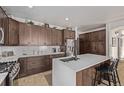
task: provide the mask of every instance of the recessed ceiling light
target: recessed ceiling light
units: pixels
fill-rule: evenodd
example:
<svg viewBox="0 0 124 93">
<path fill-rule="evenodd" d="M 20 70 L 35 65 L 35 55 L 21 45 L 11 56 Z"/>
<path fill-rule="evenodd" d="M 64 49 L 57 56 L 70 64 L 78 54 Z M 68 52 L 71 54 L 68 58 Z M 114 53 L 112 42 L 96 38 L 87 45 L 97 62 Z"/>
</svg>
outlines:
<svg viewBox="0 0 124 93">
<path fill-rule="evenodd" d="M 70 18 L 65 18 L 66 21 L 70 20 L 68 19 Z"/>
</svg>

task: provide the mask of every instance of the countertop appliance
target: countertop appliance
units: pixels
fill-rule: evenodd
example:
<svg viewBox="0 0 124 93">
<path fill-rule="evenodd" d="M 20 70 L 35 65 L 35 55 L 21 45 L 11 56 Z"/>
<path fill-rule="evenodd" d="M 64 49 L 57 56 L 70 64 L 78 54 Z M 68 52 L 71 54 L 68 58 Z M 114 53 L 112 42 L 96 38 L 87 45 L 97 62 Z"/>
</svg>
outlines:
<svg viewBox="0 0 124 93">
<path fill-rule="evenodd" d="M 4 30 L 1 26 L 0 29 L 0 44 L 4 44 Z"/>
</svg>

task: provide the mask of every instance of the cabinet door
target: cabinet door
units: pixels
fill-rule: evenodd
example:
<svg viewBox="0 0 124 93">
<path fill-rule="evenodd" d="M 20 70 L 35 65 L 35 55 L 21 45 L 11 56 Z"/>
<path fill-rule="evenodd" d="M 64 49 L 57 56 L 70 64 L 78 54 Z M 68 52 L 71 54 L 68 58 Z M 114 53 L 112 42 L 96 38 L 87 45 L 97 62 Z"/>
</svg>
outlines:
<svg viewBox="0 0 124 93">
<path fill-rule="evenodd" d="M 85 34 L 80 34 L 79 37 L 81 41 L 86 41 Z"/>
<path fill-rule="evenodd" d="M 36 69 L 41 67 L 45 67 L 45 62 L 42 62 L 43 58 L 44 57 L 31 57 L 27 58 L 27 70 Z"/>
<path fill-rule="evenodd" d="M 62 31 L 58 30 L 58 40 L 57 38 L 58 42 L 58 45 L 61 46 L 62 44 Z"/>
<path fill-rule="evenodd" d="M 80 37 L 79 43 L 80 41 L 80 48 L 79 46 L 80 50 L 80 54 L 84 54 L 85 53 L 84 50 L 84 42 Z"/>
<path fill-rule="evenodd" d="M 19 26 L 19 44 L 22 45 L 31 45 L 31 25 L 29 25 L 24 23 L 20 23 Z"/>
<path fill-rule="evenodd" d="M 27 71 L 28 75 L 35 74 L 37 73 L 46 71 L 51 69 L 50 64 L 50 57 L 48 56 L 41 56 L 43 57 L 39 56 L 41 57 L 33 57 L 27 58 Z"/>
<path fill-rule="evenodd" d="M 98 35 L 97 34 L 99 33 L 95 32 L 91 32 L 90 34 L 91 36 L 90 37 L 92 38 L 90 38 L 92 42 L 97 41 L 98 41 Z"/>
<path fill-rule="evenodd" d="M 66 30 L 68 29 L 64 30 L 64 39 L 75 39 L 75 32 L 70 30 Z"/>
<path fill-rule="evenodd" d="M 52 29 L 52 45 L 57 45 L 58 40 L 57 39 L 58 34 L 57 36 L 57 30 L 56 29 Z"/>
<path fill-rule="evenodd" d="M 9 44 L 7 45 L 18 45 L 19 43 L 19 22 L 16 21 L 12 19 L 9 19 L 9 43 L 8 41 Z"/>
<path fill-rule="evenodd" d="M 45 28 L 46 27 L 42 27 L 42 33 L 43 41 L 43 45 L 47 45 L 47 32 Z"/>
<path fill-rule="evenodd" d="M 26 40 L 25 33 L 25 24 L 23 23 L 19 23 L 19 45 L 24 45 Z"/>
<path fill-rule="evenodd" d="M 69 31 L 68 30 L 64 30 L 64 38 L 65 40 L 70 38 Z"/>
<path fill-rule="evenodd" d="M 50 28 L 45 28 L 45 29 L 47 36 L 46 37 L 47 41 L 47 45 L 52 45 L 52 32 Z"/>
<path fill-rule="evenodd" d="M 40 31 L 40 27 L 35 25 L 31 25 L 31 45 L 39 45 L 39 41 L 40 35 L 39 36 Z"/>
<path fill-rule="evenodd" d="M 106 34 L 105 30 L 100 30 L 102 31 L 98 31 L 98 40 L 101 41 L 105 41 L 106 35 Z"/>
<path fill-rule="evenodd" d="M 99 43 L 95 42 L 91 42 L 91 53 L 96 54 L 98 53 L 97 48 L 97 44 Z"/>
<path fill-rule="evenodd" d="M 41 27 L 39 33 L 40 37 L 39 35 L 39 44 L 41 45 L 45 45 L 45 32 L 43 31 L 45 31 L 43 27 Z"/>
<path fill-rule="evenodd" d="M 105 49 L 106 46 L 104 42 L 98 42 L 97 47 L 97 53 L 101 55 L 105 55 L 106 53 L 106 47 Z"/>
<path fill-rule="evenodd" d="M 26 58 L 21 58 L 17 61 L 20 63 L 20 70 L 17 78 L 23 77 L 27 75 L 27 62 Z"/>
</svg>

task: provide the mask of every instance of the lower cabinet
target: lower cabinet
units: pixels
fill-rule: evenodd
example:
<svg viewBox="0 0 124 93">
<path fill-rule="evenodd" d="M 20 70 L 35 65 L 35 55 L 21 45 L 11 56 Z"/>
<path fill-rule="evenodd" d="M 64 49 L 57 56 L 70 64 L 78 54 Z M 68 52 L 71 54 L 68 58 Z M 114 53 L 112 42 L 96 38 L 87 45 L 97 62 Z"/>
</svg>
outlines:
<svg viewBox="0 0 124 93">
<path fill-rule="evenodd" d="M 26 76 L 27 70 L 27 58 L 21 58 L 17 61 L 20 63 L 20 70 L 18 75 L 17 78 L 20 77 Z"/>
<path fill-rule="evenodd" d="M 79 86 L 92 86 L 94 81 L 95 73 L 95 68 L 93 67 L 89 68 L 78 72 L 76 74 L 76 85 Z"/>
<path fill-rule="evenodd" d="M 41 56 L 29 57 L 21 58 L 18 60 L 20 64 L 20 71 L 17 78 L 19 78 L 34 74 L 42 72 L 47 71 L 52 69 L 52 58 L 55 58 L 64 56 L 64 54 L 59 54 L 55 55 L 51 55 Z"/>
<path fill-rule="evenodd" d="M 49 59 L 44 59 L 48 57 L 47 56 L 43 56 L 41 57 L 33 57 L 27 58 L 27 74 L 29 75 L 41 72 L 45 71 L 50 70 L 49 60 L 50 61 Z"/>
</svg>

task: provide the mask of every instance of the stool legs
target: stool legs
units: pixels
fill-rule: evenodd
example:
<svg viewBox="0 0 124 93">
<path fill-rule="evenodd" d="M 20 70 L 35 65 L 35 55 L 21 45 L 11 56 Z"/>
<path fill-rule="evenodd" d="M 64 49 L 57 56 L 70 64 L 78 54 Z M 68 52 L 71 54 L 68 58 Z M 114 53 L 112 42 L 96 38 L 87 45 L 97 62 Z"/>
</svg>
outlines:
<svg viewBox="0 0 124 93">
<path fill-rule="evenodd" d="M 117 70 L 115 72 L 118 80 L 120 87 L 121 85 L 119 77 Z"/>
<path fill-rule="evenodd" d="M 111 86 L 111 82 L 110 75 L 112 76 L 112 81 L 115 87 L 117 85 L 117 81 L 118 81 L 119 85 L 121 86 L 120 80 L 119 77 L 117 70 L 115 71 L 114 71 L 110 74 L 111 73 L 106 73 L 106 75 L 109 86 Z M 98 71 L 96 71 L 94 80 L 93 85 L 96 86 L 96 81 L 99 85 L 101 83 L 102 75 L 101 71 L 98 77 Z M 117 79 L 116 81 L 116 77 Z"/>
<path fill-rule="evenodd" d="M 110 87 L 111 85 L 111 83 L 109 73 L 105 73 L 107 74 L 107 77 L 108 81 Z"/>
<path fill-rule="evenodd" d="M 117 83 L 116 84 L 116 79 L 115 72 L 112 72 L 112 80 L 115 87 Z"/>
</svg>

